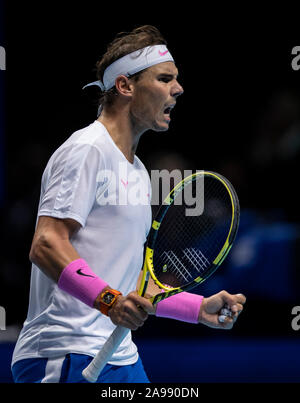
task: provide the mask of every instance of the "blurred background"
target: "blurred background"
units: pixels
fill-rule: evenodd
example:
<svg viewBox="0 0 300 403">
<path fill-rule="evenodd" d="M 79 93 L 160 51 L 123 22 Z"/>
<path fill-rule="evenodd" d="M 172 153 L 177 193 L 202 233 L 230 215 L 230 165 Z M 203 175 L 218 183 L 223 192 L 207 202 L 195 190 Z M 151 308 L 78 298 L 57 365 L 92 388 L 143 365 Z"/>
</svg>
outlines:
<svg viewBox="0 0 300 403">
<path fill-rule="evenodd" d="M 292 308 L 300 304 L 299 264 L 300 218 L 299 166 L 300 148 L 300 71 L 294 71 L 291 66 L 293 46 L 300 46 L 300 37 L 292 32 L 293 23 L 283 30 L 277 20 L 266 19 L 254 13 L 247 24 L 244 11 L 236 10 L 238 18 L 217 18 L 215 13 L 171 10 L 167 7 L 155 8 L 153 2 L 146 18 L 144 12 L 127 7 L 119 9 L 88 1 L 79 5 L 72 3 L 18 3 L 16 13 L 13 4 L 0 3 L 0 46 L 5 46 L 7 57 L 7 71 L 0 71 L 0 172 L 1 234 L 0 305 L 6 309 L 6 330 L 0 330 L 0 382 L 11 382 L 9 365 L 15 341 L 27 314 L 30 273 L 29 251 L 34 230 L 42 173 L 50 156 L 74 131 L 87 125 L 96 118 L 98 93 L 96 87 L 82 91 L 83 85 L 96 79 L 94 67 L 106 49 L 106 45 L 119 31 L 129 31 L 138 25 L 151 24 L 157 26 L 165 37 L 179 70 L 179 80 L 185 91 L 172 114 L 170 130 L 166 133 L 147 132 L 141 139 L 137 153 L 148 169 L 204 169 L 219 172 L 231 181 L 239 195 L 241 207 L 241 225 L 234 247 L 219 271 L 195 292 L 207 296 L 224 289 L 231 293 L 244 293 L 247 297 L 246 308 L 232 331 L 221 331 L 153 317 L 134 335 L 150 379 L 154 382 L 300 382 L 300 332 L 292 329 Z M 167 368 L 158 364 L 166 356 L 171 365 Z"/>
</svg>

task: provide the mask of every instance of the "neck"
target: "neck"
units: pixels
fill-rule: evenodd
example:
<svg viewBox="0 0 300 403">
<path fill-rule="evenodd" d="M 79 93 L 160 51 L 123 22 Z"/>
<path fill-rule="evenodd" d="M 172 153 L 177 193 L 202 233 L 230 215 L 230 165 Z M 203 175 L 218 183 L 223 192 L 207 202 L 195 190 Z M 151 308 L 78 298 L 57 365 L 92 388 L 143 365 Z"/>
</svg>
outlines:
<svg viewBox="0 0 300 403">
<path fill-rule="evenodd" d="M 144 131 L 138 128 L 132 121 L 130 117 L 129 111 L 117 109 L 118 108 L 111 107 L 108 111 L 105 107 L 98 119 L 105 127 L 109 133 L 115 143 L 130 163 L 133 163 L 135 155 L 139 140 L 141 136 Z"/>
</svg>

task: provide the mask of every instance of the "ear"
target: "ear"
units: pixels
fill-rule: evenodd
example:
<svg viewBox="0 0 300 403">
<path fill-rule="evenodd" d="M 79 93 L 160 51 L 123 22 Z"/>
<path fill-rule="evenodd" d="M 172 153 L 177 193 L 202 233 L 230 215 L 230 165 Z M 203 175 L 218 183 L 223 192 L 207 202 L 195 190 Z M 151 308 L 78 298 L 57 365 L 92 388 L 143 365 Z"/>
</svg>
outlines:
<svg viewBox="0 0 300 403">
<path fill-rule="evenodd" d="M 133 92 L 133 86 L 129 79 L 125 75 L 121 75 L 117 77 L 115 81 L 115 86 L 119 94 L 126 96 L 131 96 Z"/>
</svg>

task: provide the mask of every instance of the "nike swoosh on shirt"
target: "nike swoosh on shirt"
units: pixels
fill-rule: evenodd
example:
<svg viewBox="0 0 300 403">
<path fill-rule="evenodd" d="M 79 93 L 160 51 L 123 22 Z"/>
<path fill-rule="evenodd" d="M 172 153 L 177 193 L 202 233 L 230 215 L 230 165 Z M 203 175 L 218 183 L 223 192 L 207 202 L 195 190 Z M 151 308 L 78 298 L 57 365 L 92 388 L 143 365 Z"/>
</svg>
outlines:
<svg viewBox="0 0 300 403">
<path fill-rule="evenodd" d="M 122 178 L 121 181 L 121 182 L 125 188 L 126 188 L 128 184 L 128 180 L 126 181 L 125 182 Z"/>
<path fill-rule="evenodd" d="M 88 277 L 96 278 L 94 276 L 86 274 L 82 272 L 82 269 L 78 269 L 76 272 L 80 275 Z"/>
</svg>

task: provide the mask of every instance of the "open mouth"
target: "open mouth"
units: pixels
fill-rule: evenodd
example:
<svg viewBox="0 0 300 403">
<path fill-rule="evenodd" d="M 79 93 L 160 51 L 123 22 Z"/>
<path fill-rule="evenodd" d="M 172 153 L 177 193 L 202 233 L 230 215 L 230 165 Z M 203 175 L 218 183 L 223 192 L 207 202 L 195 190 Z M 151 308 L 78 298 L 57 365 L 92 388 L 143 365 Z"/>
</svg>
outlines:
<svg viewBox="0 0 300 403">
<path fill-rule="evenodd" d="M 164 114 L 168 116 L 169 117 L 172 110 L 175 106 L 175 104 L 171 104 L 173 105 L 167 105 L 169 106 L 165 107 L 164 112 Z"/>
</svg>

